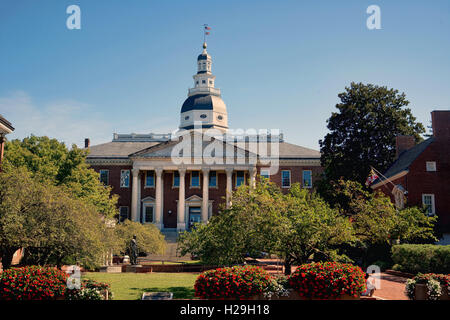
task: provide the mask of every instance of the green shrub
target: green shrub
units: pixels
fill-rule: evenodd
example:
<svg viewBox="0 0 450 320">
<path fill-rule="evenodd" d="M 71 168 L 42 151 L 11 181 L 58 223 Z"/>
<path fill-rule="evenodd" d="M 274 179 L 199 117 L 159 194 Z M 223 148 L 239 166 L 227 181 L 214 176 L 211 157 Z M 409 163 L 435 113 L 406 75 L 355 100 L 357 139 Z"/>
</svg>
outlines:
<svg viewBox="0 0 450 320">
<path fill-rule="evenodd" d="M 392 259 L 396 265 L 395 268 L 400 271 L 416 274 L 417 273 L 441 273 L 446 274 L 450 273 L 450 245 L 445 246 L 426 244 L 404 244 L 392 246 Z"/>
</svg>

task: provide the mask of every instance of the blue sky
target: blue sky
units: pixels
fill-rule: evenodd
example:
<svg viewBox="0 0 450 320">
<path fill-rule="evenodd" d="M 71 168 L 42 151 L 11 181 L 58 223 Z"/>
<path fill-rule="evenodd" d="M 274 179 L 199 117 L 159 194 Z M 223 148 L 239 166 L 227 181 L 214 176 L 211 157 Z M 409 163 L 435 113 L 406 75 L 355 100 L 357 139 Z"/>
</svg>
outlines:
<svg viewBox="0 0 450 320">
<path fill-rule="evenodd" d="M 113 132 L 126 133 L 170 132 L 178 127 L 180 108 L 187 95 L 187 89 L 193 85 L 192 75 L 196 72 L 196 57 L 200 53 L 203 39 L 201 25 L 207 22 L 212 28 L 207 51 L 212 55 L 216 86 L 220 88 L 229 113 L 230 128 L 280 128 L 288 141 L 315 149 L 319 148 L 318 141 L 327 133 L 326 122 L 338 101 L 337 95 L 353 81 L 385 85 L 406 93 L 413 113 L 424 125 L 430 125 L 430 111 L 437 109 L 450 109 L 450 0 L 423 1 L 332 0 L 298 1 L 230 0 L 226 1 L 72 0 L 1 0 L 0 7 L 0 113 L 13 123 L 17 131 L 8 138 L 22 138 L 31 134 L 46 135 L 81 146 L 85 137 L 90 137 L 93 144 L 111 141 Z M 66 26 L 66 7 L 75 3 L 81 7 L 81 30 L 68 30 Z M 367 7 L 373 3 L 381 8 L 381 30 L 367 30 Z"/>
</svg>

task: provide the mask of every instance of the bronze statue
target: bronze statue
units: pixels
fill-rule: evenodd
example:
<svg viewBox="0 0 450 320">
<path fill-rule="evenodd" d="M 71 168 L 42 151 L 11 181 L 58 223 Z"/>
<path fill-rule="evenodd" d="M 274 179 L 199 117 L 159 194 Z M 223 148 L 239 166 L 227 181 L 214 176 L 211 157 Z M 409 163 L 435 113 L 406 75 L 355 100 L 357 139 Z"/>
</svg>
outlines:
<svg viewBox="0 0 450 320">
<path fill-rule="evenodd" d="M 138 252 L 138 248 L 136 239 L 136 235 L 134 235 L 132 240 L 130 242 L 130 254 L 129 252 L 130 257 L 130 261 L 131 265 L 137 265 Z"/>
</svg>

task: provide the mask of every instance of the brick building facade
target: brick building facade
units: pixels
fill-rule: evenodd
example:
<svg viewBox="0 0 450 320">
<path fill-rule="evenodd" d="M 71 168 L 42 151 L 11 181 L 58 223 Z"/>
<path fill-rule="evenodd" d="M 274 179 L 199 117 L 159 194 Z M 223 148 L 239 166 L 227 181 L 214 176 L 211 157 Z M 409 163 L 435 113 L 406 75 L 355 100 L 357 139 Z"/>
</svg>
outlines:
<svg viewBox="0 0 450 320">
<path fill-rule="evenodd" d="M 160 229 L 182 230 L 189 229 L 194 222 L 205 222 L 223 206 L 230 206 L 232 190 L 244 183 L 253 185 L 259 175 L 266 176 L 287 192 L 292 184 L 299 183 L 305 188 L 313 188 L 322 171 L 319 152 L 286 142 L 280 132 L 258 133 L 254 131 L 248 131 L 241 134 L 231 134 L 228 128 L 228 112 L 220 94 L 220 90 L 214 86 L 215 77 L 211 72 L 212 60 L 203 43 L 203 51 L 197 58 L 198 73 L 194 76 L 194 88 L 189 89 L 188 96 L 181 108 L 179 131 L 173 134 L 114 134 L 112 142 L 92 146 L 87 138 L 85 146 L 90 151 L 87 161 L 93 169 L 100 173 L 101 180 L 112 187 L 113 192 L 119 196 L 119 209 L 121 220 L 126 218 L 143 223 L 153 223 Z"/>
<path fill-rule="evenodd" d="M 379 190 L 388 195 L 398 208 L 406 205 L 426 207 L 429 213 L 438 215 L 440 230 L 446 233 L 450 233 L 450 111 L 435 111 L 431 112 L 433 135 L 429 138 L 415 146 L 414 137 L 406 136 L 397 137 L 397 158 L 381 179 L 375 182 L 371 187 L 375 190 Z"/>
</svg>

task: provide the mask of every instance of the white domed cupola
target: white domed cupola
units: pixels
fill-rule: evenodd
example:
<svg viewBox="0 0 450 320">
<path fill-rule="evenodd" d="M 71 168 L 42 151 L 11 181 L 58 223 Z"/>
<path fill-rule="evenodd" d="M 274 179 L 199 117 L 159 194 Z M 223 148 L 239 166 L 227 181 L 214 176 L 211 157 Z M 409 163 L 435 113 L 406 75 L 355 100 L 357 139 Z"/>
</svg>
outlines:
<svg viewBox="0 0 450 320">
<path fill-rule="evenodd" d="M 206 49 L 207 47 L 206 41 L 203 45 L 203 52 L 197 57 L 197 74 L 193 75 L 194 81 L 194 87 L 188 90 L 188 97 L 184 102 L 182 106 L 181 113 L 180 124 L 179 128 L 189 130 L 194 128 L 194 123 L 201 123 L 202 128 L 213 128 L 225 131 L 228 129 L 227 111 L 226 106 L 221 97 L 220 89 L 214 87 L 215 81 L 215 77 L 212 73 L 212 60 Z"/>
</svg>

